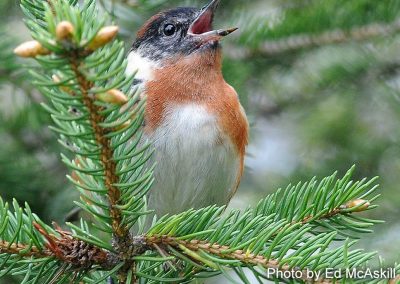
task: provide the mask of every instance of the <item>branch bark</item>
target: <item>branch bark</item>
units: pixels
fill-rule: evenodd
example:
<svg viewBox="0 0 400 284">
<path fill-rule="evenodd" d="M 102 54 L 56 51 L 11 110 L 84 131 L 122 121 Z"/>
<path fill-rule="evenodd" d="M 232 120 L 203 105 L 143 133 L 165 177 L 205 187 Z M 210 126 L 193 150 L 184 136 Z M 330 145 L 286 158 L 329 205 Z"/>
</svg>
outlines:
<svg viewBox="0 0 400 284">
<path fill-rule="evenodd" d="M 4 253 L 8 254 L 19 255 L 22 257 L 32 257 L 39 258 L 51 256 L 51 255 L 48 250 L 42 251 L 36 247 L 29 247 L 28 245 L 19 243 L 12 243 L 2 240 L 0 242 L 0 253 Z"/>
<path fill-rule="evenodd" d="M 117 165 L 113 158 L 113 150 L 111 146 L 111 140 L 106 136 L 109 130 L 102 128 L 99 124 L 105 122 L 105 117 L 99 113 L 104 109 L 95 104 L 94 99 L 89 94 L 90 89 L 93 87 L 93 83 L 87 80 L 80 70 L 84 66 L 80 60 L 81 59 L 74 54 L 68 59 L 70 60 L 71 68 L 77 79 L 84 104 L 89 112 L 89 119 L 95 136 L 96 142 L 99 146 L 101 150 L 100 159 L 103 167 L 105 179 L 104 183 L 107 189 L 107 194 L 109 202 L 109 209 L 112 222 L 113 235 L 114 235 L 112 244 L 119 257 L 125 260 L 126 264 L 121 270 L 118 275 L 120 283 L 125 283 L 127 276 L 127 270 L 134 269 L 135 263 L 131 260 L 132 254 L 127 248 L 133 241 L 132 237 L 128 229 L 122 225 L 122 215 L 121 210 L 116 206 L 120 204 L 121 191 L 113 184 L 119 183 L 119 177 L 117 174 Z"/>
<path fill-rule="evenodd" d="M 266 269 L 273 269 L 281 271 L 300 271 L 302 276 L 299 280 L 302 280 L 307 283 L 311 283 L 326 284 L 333 283 L 331 280 L 322 278 L 309 278 L 307 272 L 298 268 L 292 268 L 287 265 L 281 265 L 278 260 L 265 258 L 263 255 L 256 255 L 242 250 L 238 250 L 231 252 L 225 252 L 229 251 L 230 247 L 214 243 L 214 244 L 209 243 L 206 241 L 195 240 L 187 241 L 181 240 L 168 236 L 153 236 L 146 238 L 147 245 L 157 250 L 157 246 L 170 246 L 185 253 L 181 248 L 184 248 L 194 252 L 203 251 L 224 259 L 237 260 L 244 264 L 262 267 Z"/>
</svg>

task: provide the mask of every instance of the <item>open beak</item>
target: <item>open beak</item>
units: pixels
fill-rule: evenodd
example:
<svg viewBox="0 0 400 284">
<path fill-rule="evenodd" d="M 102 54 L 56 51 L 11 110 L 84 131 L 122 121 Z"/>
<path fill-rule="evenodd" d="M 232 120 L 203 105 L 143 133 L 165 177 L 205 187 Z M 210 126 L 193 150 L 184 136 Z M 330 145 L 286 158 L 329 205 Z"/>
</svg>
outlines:
<svg viewBox="0 0 400 284">
<path fill-rule="evenodd" d="M 222 30 L 224 29 L 216 30 L 212 30 L 212 26 L 215 13 L 219 5 L 220 0 L 213 0 L 202 9 L 199 15 L 194 21 L 189 28 L 188 34 L 197 37 L 203 44 L 209 42 L 218 41 L 222 38 L 230 34 L 239 28 L 233 28 Z"/>
</svg>

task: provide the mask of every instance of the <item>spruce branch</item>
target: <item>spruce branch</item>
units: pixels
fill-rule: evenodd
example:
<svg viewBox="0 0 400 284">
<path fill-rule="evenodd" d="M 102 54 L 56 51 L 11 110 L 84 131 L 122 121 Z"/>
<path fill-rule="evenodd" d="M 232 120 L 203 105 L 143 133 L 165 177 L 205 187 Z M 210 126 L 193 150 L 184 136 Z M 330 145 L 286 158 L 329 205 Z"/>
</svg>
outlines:
<svg viewBox="0 0 400 284">
<path fill-rule="evenodd" d="M 375 253 L 365 253 L 360 250 L 349 251 L 356 242 L 348 239 L 334 250 L 333 244 L 343 240 L 338 235 L 345 235 L 348 229 L 361 232 L 368 232 L 364 229 L 379 221 L 359 217 L 355 214 L 376 207 L 371 203 L 376 199 L 374 179 L 367 181 L 351 182 L 354 166 L 342 179 L 336 179 L 336 174 L 319 181 L 314 179 L 307 183 L 289 187 L 285 190 L 280 190 L 261 201 L 255 209 L 249 209 L 243 212 L 233 211 L 226 217 L 220 216 L 224 209 L 215 207 L 187 212 L 159 221 L 146 235 L 146 243 L 156 251 L 165 251 L 159 256 L 172 255 L 191 263 L 196 275 L 199 271 L 210 273 L 221 270 L 219 266 L 260 266 L 266 269 L 278 266 L 281 271 L 302 271 L 307 268 L 314 275 L 326 268 L 344 269 L 361 266 L 374 257 Z M 328 284 L 330 280 L 323 277 L 319 279 L 301 279 L 306 282 L 319 281 Z M 264 272 L 253 272 L 264 278 Z M 369 200 L 363 199 L 370 196 Z M 291 201 L 296 200 L 296 205 Z M 290 208 L 291 212 L 286 211 Z"/>
<path fill-rule="evenodd" d="M 0 254 L 15 255 L 24 258 L 34 258 L 38 259 L 43 258 L 55 258 L 63 262 L 68 263 L 80 268 L 89 268 L 95 265 L 99 265 L 106 269 L 111 265 L 108 258 L 110 254 L 92 245 L 77 239 L 74 239 L 69 232 L 62 231 L 57 231 L 62 234 L 60 238 L 54 235 L 50 235 L 41 227 L 36 222 L 35 226 L 38 230 L 49 242 L 45 244 L 47 249 L 39 250 L 37 247 L 26 244 L 16 243 L 12 243 L 5 241 L 0 241 Z"/>
<path fill-rule="evenodd" d="M 165 246 L 171 250 L 171 248 L 178 250 L 185 254 L 193 260 L 216 269 L 219 269 L 218 265 L 208 260 L 204 256 L 204 254 L 216 256 L 221 259 L 225 259 L 233 261 L 231 264 L 239 264 L 246 266 L 252 266 L 261 267 L 265 269 L 274 269 L 282 271 L 300 271 L 302 276 L 299 280 L 301 280 L 307 283 L 334 283 L 331 280 L 322 278 L 307 277 L 307 271 L 303 271 L 297 267 L 292 267 L 289 265 L 282 265 L 277 259 L 269 259 L 262 255 L 263 254 L 256 255 L 248 251 L 238 250 L 232 251 L 230 247 L 217 244 L 218 243 L 209 243 L 205 241 L 195 240 L 186 241 L 167 236 L 153 236 L 146 239 L 147 246 L 157 248 L 158 245 Z"/>
<path fill-rule="evenodd" d="M 261 55 L 269 56 L 296 51 L 318 47 L 335 44 L 342 44 L 352 42 L 358 42 L 371 40 L 375 38 L 392 36 L 400 32 L 400 20 L 396 20 L 388 24 L 374 23 L 352 28 L 348 30 L 340 29 L 331 30 L 316 34 L 308 33 L 288 36 L 273 40 L 265 40 L 256 47 L 252 48 L 239 48 L 233 51 L 231 56 L 238 58 L 246 58 Z"/>
<path fill-rule="evenodd" d="M 1 226 L 0 237 L 0 275 L 26 273 L 24 280 L 21 283 L 46 283 L 63 283 L 65 277 L 80 280 L 84 275 L 82 272 L 96 267 L 105 270 L 110 270 L 116 266 L 115 261 L 119 258 L 111 252 L 76 238 L 69 232 L 62 229 L 55 223 L 53 228 L 44 224 L 36 215 L 32 213 L 27 203 L 22 209 L 15 200 L 13 203 L 13 211 L 9 210 L 9 205 L 0 199 L 0 222 Z"/>
<path fill-rule="evenodd" d="M 152 183 L 151 170 L 146 167 L 146 162 L 149 158 L 148 147 L 142 143 L 138 146 L 141 137 L 140 128 L 143 119 L 144 101 L 139 102 L 139 94 L 130 88 L 133 76 L 125 76 L 126 63 L 121 43 L 114 40 L 119 28 L 115 26 L 106 26 L 96 20 L 94 2 L 90 1 L 80 7 L 76 6 L 76 1 L 51 1 L 50 5 L 35 3 L 38 7 L 35 13 L 31 13 L 32 4 L 30 0 L 22 1 L 22 5 L 30 23 L 29 27 L 35 40 L 21 45 L 15 49 L 15 53 L 24 57 L 33 57 L 52 74 L 32 73 L 39 88 L 52 101 L 52 106 L 43 105 L 51 114 L 56 126 L 51 128 L 60 135 L 60 143 L 75 157 L 71 160 L 66 154 L 62 154 L 62 161 L 74 171 L 69 179 L 74 183 L 81 194 L 81 201 L 77 204 L 92 215 L 97 222 L 94 226 L 112 236 L 113 250 L 127 263 L 119 275 L 122 283 L 127 276 L 125 272 L 135 265 L 130 259 L 132 253 L 126 250 L 127 245 L 133 242 L 129 230 L 145 212 L 141 212 L 145 203 L 143 198 Z M 108 249 L 108 244 L 100 241 L 90 236 L 92 243 Z M 91 20 L 82 21 L 83 16 Z M 141 183 L 135 182 L 141 179 Z"/>
<path fill-rule="evenodd" d="M 116 164 L 113 158 L 113 151 L 111 148 L 111 143 L 109 138 L 107 138 L 108 131 L 99 126 L 105 121 L 105 117 L 99 113 L 103 110 L 103 109 L 95 104 L 94 99 L 89 97 L 89 91 L 93 86 L 93 84 L 87 80 L 83 74 L 79 71 L 80 63 L 79 64 L 80 59 L 73 56 L 70 59 L 71 68 L 76 76 L 79 86 L 81 95 L 83 96 L 83 101 L 89 113 L 89 118 L 97 144 L 101 150 L 101 155 L 100 159 L 104 170 L 105 181 L 105 185 L 107 189 L 107 194 L 110 206 L 110 216 L 112 220 L 112 224 L 113 232 L 120 238 L 125 238 L 128 234 L 127 229 L 122 226 L 121 223 L 122 216 L 120 211 L 115 205 L 119 205 L 120 197 L 120 190 L 113 185 L 119 182 L 119 177 L 116 173 Z"/>
<path fill-rule="evenodd" d="M 29 257 L 40 258 L 47 257 L 50 255 L 40 250 L 37 247 L 19 243 L 12 243 L 2 240 L 0 242 L 0 254 L 18 255 L 24 257 Z"/>
<path fill-rule="evenodd" d="M 322 230 L 335 231 L 346 237 L 357 238 L 357 233 L 366 233 L 373 232 L 367 228 L 381 222 L 380 220 L 363 219 L 356 216 L 352 213 L 374 209 L 377 206 L 370 204 L 380 196 L 374 192 L 379 185 L 375 185 L 376 178 L 368 180 L 364 179 L 360 181 L 351 181 L 351 177 L 355 169 L 354 165 L 341 179 L 336 179 L 337 173 L 325 178 L 318 182 L 315 177 L 311 181 L 304 183 L 299 183 L 295 186 L 290 185 L 284 190 L 280 189 L 275 193 L 260 201 L 255 210 L 255 215 L 264 214 L 276 214 L 274 219 L 279 220 L 284 218 L 293 224 L 304 225 L 309 224 L 314 227 L 316 234 Z M 290 207 L 282 206 L 289 201 Z M 357 228 L 349 224 L 358 224 Z"/>
<path fill-rule="evenodd" d="M 100 219 L 107 205 L 112 222 L 111 227 L 113 233 L 120 238 L 128 237 L 129 228 L 136 219 L 127 221 L 121 206 L 127 205 L 121 201 L 122 189 L 128 187 L 132 174 L 127 174 L 127 163 L 135 157 L 140 164 L 128 167 L 132 171 L 138 168 L 138 178 L 143 171 L 148 178 L 150 172 L 145 171 L 143 159 L 149 159 L 145 148 L 123 147 L 133 139 L 135 134 L 140 138 L 139 127 L 141 123 L 144 103 L 137 103 L 139 95 L 133 90 L 129 91 L 130 95 L 125 95 L 123 90 L 128 90 L 132 77 L 125 77 L 124 70 L 126 65 L 120 43 L 115 42 L 108 48 L 102 48 L 114 39 L 118 31 L 118 27 L 114 26 L 103 27 L 91 20 L 82 27 L 77 27 L 72 24 L 81 21 L 81 17 L 95 14 L 93 3 L 85 4 L 80 12 L 73 0 L 68 7 L 63 1 L 52 1 L 51 8 L 44 6 L 41 12 L 45 15 L 33 15 L 34 19 L 46 19 L 47 24 L 29 26 L 35 35 L 40 30 L 49 37 L 36 40 L 33 50 L 30 45 L 23 44 L 14 51 L 23 57 L 27 48 L 30 56 L 47 66 L 49 60 L 38 55 L 50 55 L 55 64 L 51 67 L 59 73 L 51 75 L 52 79 L 33 72 L 37 84 L 53 103 L 53 107 L 43 105 L 51 114 L 57 126 L 51 128 L 62 136 L 60 143 L 76 156 L 72 162 L 63 154 L 63 161 L 74 170 L 71 180 L 79 189 L 85 201 L 96 204 L 100 207 L 98 211 L 81 204 L 86 209 Z M 108 199 L 108 205 L 94 198 L 95 193 L 104 193 Z M 30 1 L 22 1 L 22 7 L 28 8 Z M 124 191 L 126 195 L 138 188 L 133 187 Z M 133 195 L 139 203 L 143 204 L 140 199 Z M 40 51 L 46 47 L 46 54 Z M 132 205 L 139 206 L 134 201 Z M 147 184 L 152 180 L 146 179 Z M 26 15 L 32 17 L 31 12 Z M 123 77 L 117 79 L 117 75 Z"/>
<path fill-rule="evenodd" d="M 145 197 L 153 181 L 152 169 L 147 166 L 151 153 L 149 146 L 143 144 L 141 133 L 145 100 L 141 99 L 137 90 L 131 88 L 133 76 L 125 76 L 126 62 L 123 44 L 115 38 L 117 26 L 105 26 L 105 21 L 100 21 L 93 0 L 80 5 L 74 0 L 51 0 L 50 5 L 42 1 L 22 0 L 22 5 L 34 42 L 16 49 L 16 53 L 34 58 L 42 68 L 31 72 L 36 85 L 49 99 L 50 103 L 42 105 L 52 116 L 54 124 L 51 128 L 57 133 L 66 152 L 61 154 L 62 160 L 73 173 L 68 177 L 82 196 L 77 205 L 90 214 L 91 220 L 81 220 L 79 225 L 69 223 L 70 232 L 57 226 L 47 226 L 29 211 L 29 207 L 22 209 L 15 203 L 13 213 L 8 209 L 8 205 L 0 206 L 0 238 L 3 242 L 0 258 L 4 273 L 25 274 L 24 283 L 56 283 L 71 282 L 100 283 L 111 277 L 121 283 L 148 283 L 187 282 L 200 277 L 208 278 L 221 273 L 229 277 L 227 270 L 231 269 L 247 284 L 244 268 L 250 269 L 257 279 L 271 278 L 266 276 L 265 269 L 323 272 L 324 268 L 341 269 L 365 266 L 376 254 L 350 249 L 356 243 L 357 233 L 370 232 L 370 227 L 379 221 L 361 217 L 357 213 L 375 208 L 376 188 L 375 179 L 352 181 L 353 168 L 342 178 L 337 178 L 335 174 L 320 181 L 316 179 L 280 190 L 260 201 L 255 208 L 225 212 L 225 208 L 216 206 L 184 212 L 174 216 L 164 216 L 154 222 L 150 229 L 137 236 L 131 235 L 130 230 L 134 225 L 141 225 L 142 217 L 147 215 Z M 320 277 L 303 277 L 292 279 L 272 278 L 277 281 L 330 283 L 322 273 Z M 336 283 L 346 279 L 335 279 Z"/>
<path fill-rule="evenodd" d="M 337 248 L 329 249 L 337 232 L 323 233 L 311 237 L 312 229 L 310 225 L 293 224 L 286 220 L 274 220 L 274 213 L 268 216 L 257 213 L 259 217 L 254 218 L 255 209 L 249 209 L 244 212 L 233 211 L 227 216 L 222 215 L 224 208 L 211 207 L 198 210 L 192 210 L 179 215 L 161 219 L 146 235 L 133 237 L 131 243 L 126 245 L 125 249 L 130 251 L 130 260 L 138 263 L 138 268 L 127 270 L 126 283 L 132 283 L 133 275 L 145 279 L 160 281 L 185 281 L 199 277 L 209 277 L 215 272 L 222 272 L 228 267 L 235 269 L 250 267 L 257 277 L 265 278 L 265 272 L 259 268 L 267 269 L 272 268 L 282 271 L 292 271 L 303 272 L 301 278 L 291 279 L 296 283 L 332 283 L 322 275 L 318 279 L 307 276 L 304 269 L 318 271 L 327 267 L 341 269 L 360 266 L 373 257 L 374 253 L 364 253 L 360 250 L 352 251 L 347 250 L 356 242 L 348 242 Z M 73 278 L 90 277 L 86 274 L 76 275 L 76 271 L 87 270 L 117 272 L 124 267 L 127 260 L 116 254 L 76 238 L 56 225 L 53 230 L 31 215 L 28 207 L 24 216 L 18 215 L 14 219 L 13 228 L 36 227 L 36 232 L 33 239 L 38 248 L 29 243 L 25 237 L 24 245 L 17 243 L 2 255 L 16 254 L 20 257 L 37 257 L 57 260 L 61 275 L 56 275 L 56 280 L 63 275 Z M 159 264 L 171 260 L 172 255 L 181 262 L 171 265 L 183 265 L 181 276 L 174 274 L 172 270 L 167 271 Z M 355 213 L 359 212 L 363 203 L 344 200 L 352 207 L 341 210 L 351 210 Z M 5 203 L 0 220 L 3 227 L 9 216 L 13 215 Z M 10 231 L 8 237 L 3 235 L 1 239 L 14 239 L 15 232 Z M 86 225 L 82 222 L 82 229 L 86 230 L 85 234 L 90 234 Z M 341 184 L 345 188 L 351 188 L 351 182 Z M 21 211 L 18 205 L 14 203 L 15 212 Z M 22 225 L 18 225 L 18 220 L 26 220 Z M 85 235 L 76 227 L 80 236 Z M 23 252 L 20 248 L 26 249 L 29 253 Z M 125 279 L 120 279 L 120 283 L 125 283 Z M 338 278 L 335 283 L 342 283 Z M 320 218 L 328 218 L 322 214 Z M 103 273 L 101 277 L 109 273 Z"/>
<path fill-rule="evenodd" d="M 108 261 L 109 255 L 106 251 L 73 237 L 71 233 L 63 230 L 56 224 L 54 224 L 55 230 L 59 235 L 50 234 L 38 223 L 34 222 L 34 226 L 39 233 L 47 240 L 46 246 L 47 250 L 44 251 L 47 256 L 52 256 L 65 263 L 68 263 L 74 266 L 83 269 L 90 268 L 94 265 L 100 265 L 106 268 L 109 266 Z"/>
<path fill-rule="evenodd" d="M 308 1 L 302 5 L 290 5 L 282 6 L 273 17 L 261 17 L 257 18 L 244 15 L 243 21 L 246 30 L 240 35 L 239 42 L 247 48 L 237 51 L 235 56 L 244 57 L 262 55 L 266 56 L 303 50 L 326 45 L 369 40 L 379 37 L 388 37 L 398 33 L 400 28 L 398 13 L 399 3 L 395 0 L 384 0 L 379 2 L 359 1 L 350 2 L 342 0 L 336 1 Z M 369 12 L 373 5 L 375 13 Z"/>
</svg>

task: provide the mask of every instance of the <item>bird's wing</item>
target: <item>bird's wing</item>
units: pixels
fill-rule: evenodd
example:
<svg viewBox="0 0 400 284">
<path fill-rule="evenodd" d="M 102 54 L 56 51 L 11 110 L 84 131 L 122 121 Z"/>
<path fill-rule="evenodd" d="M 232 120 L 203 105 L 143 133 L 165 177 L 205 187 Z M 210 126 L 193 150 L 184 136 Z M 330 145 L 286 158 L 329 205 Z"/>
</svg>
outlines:
<svg viewBox="0 0 400 284">
<path fill-rule="evenodd" d="M 239 155 L 240 163 L 237 174 L 236 178 L 236 182 L 233 187 L 230 195 L 229 200 L 234 196 L 239 186 L 241 178 L 243 174 L 244 168 L 244 160 L 246 148 L 248 144 L 248 137 L 249 125 L 244 109 L 240 103 L 238 96 L 234 88 L 227 84 L 226 85 L 225 92 L 221 107 L 219 109 L 221 110 L 220 115 L 222 118 L 222 126 L 224 130 L 230 137 L 232 141 L 235 145 Z"/>
</svg>

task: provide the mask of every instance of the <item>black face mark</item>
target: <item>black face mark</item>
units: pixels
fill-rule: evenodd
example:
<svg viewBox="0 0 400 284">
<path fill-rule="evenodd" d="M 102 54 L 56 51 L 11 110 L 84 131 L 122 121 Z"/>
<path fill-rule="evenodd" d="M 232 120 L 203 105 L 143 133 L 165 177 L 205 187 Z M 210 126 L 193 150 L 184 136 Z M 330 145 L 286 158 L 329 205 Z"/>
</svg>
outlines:
<svg viewBox="0 0 400 284">
<path fill-rule="evenodd" d="M 163 12 L 151 18 L 142 28 L 138 33 L 138 37 L 134 43 L 133 42 L 132 50 L 139 52 L 141 56 L 146 57 L 154 61 L 171 58 L 175 55 L 187 55 L 198 50 L 200 46 L 198 41 L 187 33 L 192 23 L 195 21 L 201 10 L 194 8 L 184 7 L 186 8 L 177 8 Z M 215 43 L 207 45 L 207 48 L 215 48 L 219 45 L 216 41 Z"/>
</svg>

